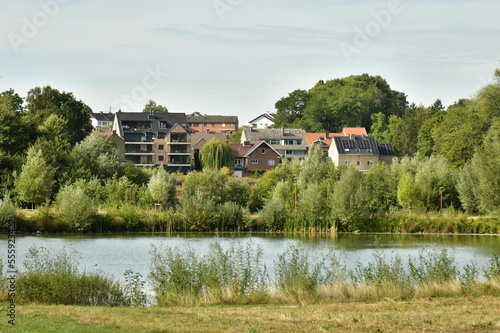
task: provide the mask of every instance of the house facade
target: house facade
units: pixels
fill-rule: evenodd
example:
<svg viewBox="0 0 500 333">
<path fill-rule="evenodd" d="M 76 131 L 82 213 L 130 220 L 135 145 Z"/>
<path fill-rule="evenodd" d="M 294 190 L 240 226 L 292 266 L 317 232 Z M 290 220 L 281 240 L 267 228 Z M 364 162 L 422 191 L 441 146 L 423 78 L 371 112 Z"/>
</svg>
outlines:
<svg viewBox="0 0 500 333">
<path fill-rule="evenodd" d="M 307 146 L 306 131 L 299 129 L 286 129 L 282 128 L 278 129 L 270 129 L 244 128 L 242 132 L 241 141 L 242 144 L 254 144 L 260 141 L 264 141 L 275 150 L 284 158 L 291 159 L 295 157 L 302 159 L 306 157 L 307 153 Z"/>
<path fill-rule="evenodd" d="M 264 141 L 260 141 L 255 143 L 237 144 L 230 144 L 235 160 L 234 165 L 235 174 L 239 177 L 252 175 L 256 171 L 265 171 L 273 169 L 280 163 L 281 155 L 272 147 Z"/>
<path fill-rule="evenodd" d="M 329 151 L 329 156 L 336 166 L 343 165 L 348 165 L 353 166 L 359 170 L 368 170 L 372 166 L 380 162 L 384 162 L 390 165 L 394 157 L 394 151 L 391 144 L 378 144 L 375 139 L 372 137 L 350 135 L 348 136 L 334 137 Z"/>
<path fill-rule="evenodd" d="M 120 137 L 124 139 L 124 161 L 131 162 L 138 166 L 162 166 L 169 172 L 180 172 L 184 173 L 190 170 L 192 162 L 191 139 L 185 114 L 181 113 L 159 113 L 127 112 L 116 112 L 113 124 L 113 131 Z"/>
<path fill-rule="evenodd" d="M 199 158 L 199 153 L 206 142 L 210 141 L 214 136 L 224 142 L 228 141 L 227 140 L 227 136 L 223 133 L 220 132 L 214 133 L 194 132 L 196 133 L 191 133 L 192 158 L 194 165 L 194 170 L 201 170 L 202 168 L 201 162 Z"/>
<path fill-rule="evenodd" d="M 226 134 L 228 136 L 234 133 L 238 129 L 239 123 L 237 116 L 208 115 L 202 115 L 197 112 L 187 116 L 188 127 L 190 132 L 197 132 L 214 133 L 218 132 Z"/>
<path fill-rule="evenodd" d="M 249 122 L 251 128 L 262 129 L 263 129 L 275 126 L 274 116 L 268 113 L 265 113 L 261 115 L 254 119 Z"/>
<path fill-rule="evenodd" d="M 114 114 L 110 113 L 98 112 L 100 113 L 91 113 L 90 118 L 93 127 L 97 129 L 100 129 L 112 126 L 114 118 Z"/>
</svg>

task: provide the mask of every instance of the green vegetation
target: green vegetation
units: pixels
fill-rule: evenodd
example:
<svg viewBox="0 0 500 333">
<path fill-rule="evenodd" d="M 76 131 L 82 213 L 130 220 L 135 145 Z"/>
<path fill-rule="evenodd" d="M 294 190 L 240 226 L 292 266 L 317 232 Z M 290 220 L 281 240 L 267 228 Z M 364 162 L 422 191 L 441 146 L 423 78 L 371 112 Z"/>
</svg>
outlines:
<svg viewBox="0 0 500 333">
<path fill-rule="evenodd" d="M 308 130 L 339 131 L 344 126 L 365 126 L 378 141 L 392 143 L 399 155 L 392 165 L 377 164 L 364 173 L 346 166 L 335 166 L 326 158 L 321 145 L 311 146 L 306 160 L 284 160 L 274 169 L 252 178 L 242 179 L 229 175 L 233 160 L 230 145 L 215 138 L 205 144 L 200 154 L 204 169 L 202 173 L 168 174 L 164 169 L 140 168 L 130 163 L 122 164 L 114 140 L 95 131 L 90 135 L 89 108 L 71 94 L 48 87 L 31 89 L 24 100 L 11 89 L 0 94 L 0 186 L 1 190 L 0 219 L 17 216 L 19 232 L 218 231 L 240 230 L 318 232 L 353 231 L 428 232 L 466 232 L 499 233 L 500 143 L 500 70 L 496 70 L 493 82 L 480 89 L 474 97 L 446 107 L 438 100 L 429 107 L 408 105 L 405 94 L 392 90 L 383 78 L 366 74 L 318 83 L 308 91 L 296 90 L 276 103 L 276 126 L 301 126 Z M 167 112 L 151 100 L 145 107 L 145 112 Z M 5 223 L 0 223 L 0 232 L 5 232 Z M 37 207 L 35 212 L 21 209 Z"/>
</svg>

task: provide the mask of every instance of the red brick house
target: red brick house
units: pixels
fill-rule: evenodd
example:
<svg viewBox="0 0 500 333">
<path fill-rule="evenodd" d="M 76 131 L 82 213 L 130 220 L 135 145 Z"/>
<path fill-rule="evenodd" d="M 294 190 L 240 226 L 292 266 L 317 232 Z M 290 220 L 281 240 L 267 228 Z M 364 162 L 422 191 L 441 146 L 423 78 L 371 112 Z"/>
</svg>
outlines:
<svg viewBox="0 0 500 333">
<path fill-rule="evenodd" d="M 219 132 L 226 134 L 228 136 L 234 133 L 238 128 L 239 124 L 237 116 L 208 115 L 202 115 L 198 112 L 193 113 L 193 114 L 186 116 L 189 126 L 189 130 L 191 133 L 196 132 L 214 133 Z"/>
<path fill-rule="evenodd" d="M 252 144 L 230 144 L 235 160 L 235 174 L 239 176 L 239 177 L 252 175 L 256 171 L 267 170 L 274 169 L 279 164 L 282 157 L 277 151 L 264 141 L 260 141 Z"/>
</svg>

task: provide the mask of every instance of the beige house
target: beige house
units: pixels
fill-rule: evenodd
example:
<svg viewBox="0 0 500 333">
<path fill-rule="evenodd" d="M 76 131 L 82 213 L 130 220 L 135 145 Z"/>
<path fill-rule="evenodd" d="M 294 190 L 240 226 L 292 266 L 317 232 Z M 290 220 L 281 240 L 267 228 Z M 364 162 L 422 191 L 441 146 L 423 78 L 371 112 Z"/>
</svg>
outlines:
<svg viewBox="0 0 500 333">
<path fill-rule="evenodd" d="M 333 139 L 329 151 L 329 156 L 336 166 L 343 165 L 350 165 L 355 167 L 359 170 L 367 170 L 372 166 L 380 162 L 382 162 L 391 165 L 394 157 L 394 151 L 391 144 L 380 144 L 376 142 L 375 138 L 371 137 L 350 135 L 349 136 L 335 137 Z"/>
<path fill-rule="evenodd" d="M 181 113 L 159 113 L 155 114 L 151 113 L 135 112 L 116 112 L 113 124 L 113 132 L 124 140 L 124 160 L 139 166 L 163 166 L 167 171 L 174 172 L 180 171 L 184 173 L 191 170 L 191 136 L 189 132 L 185 114 Z"/>
<path fill-rule="evenodd" d="M 261 129 L 262 128 L 244 128 L 242 133 L 241 140 L 241 144 L 254 144 L 260 141 L 264 141 L 270 145 L 274 149 L 284 158 L 291 159 L 295 157 L 302 159 L 306 157 L 307 153 L 307 143 L 306 132 L 301 129 L 269 128 Z"/>
</svg>

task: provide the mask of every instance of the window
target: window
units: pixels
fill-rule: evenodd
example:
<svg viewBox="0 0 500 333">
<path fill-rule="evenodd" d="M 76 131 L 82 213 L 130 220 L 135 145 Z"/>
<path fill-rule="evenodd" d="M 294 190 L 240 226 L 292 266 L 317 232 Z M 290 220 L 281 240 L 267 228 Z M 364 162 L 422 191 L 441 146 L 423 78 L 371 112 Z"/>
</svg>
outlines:
<svg viewBox="0 0 500 333">
<path fill-rule="evenodd" d="M 231 122 L 230 127 L 234 128 L 236 126 L 234 125 L 236 124 L 232 123 Z"/>
<path fill-rule="evenodd" d="M 165 133 L 161 132 L 159 132 L 158 135 L 158 139 L 165 139 Z"/>
<path fill-rule="evenodd" d="M 350 161 L 345 161 L 345 165 L 350 165 Z"/>
<path fill-rule="evenodd" d="M 272 145 L 280 145 L 280 140 L 270 140 L 269 144 L 270 143 Z"/>
<path fill-rule="evenodd" d="M 215 127 L 217 125 L 214 123 L 212 123 L 212 127 Z"/>
<path fill-rule="evenodd" d="M 300 130 L 296 130 L 295 132 L 296 134 L 300 134 Z"/>
<path fill-rule="evenodd" d="M 265 154 L 266 153 L 266 149 L 264 148 L 262 149 L 261 150 L 262 154 Z"/>
<path fill-rule="evenodd" d="M 291 132 L 289 130 L 285 130 L 284 132 L 285 134 L 289 134 Z"/>
<path fill-rule="evenodd" d="M 164 161 L 164 156 L 158 156 L 158 161 L 160 162 Z"/>
<path fill-rule="evenodd" d="M 276 130 L 271 131 L 274 133 L 272 134 L 278 134 L 278 131 Z"/>
<path fill-rule="evenodd" d="M 167 123 L 164 121 L 160 121 L 159 124 L 159 128 L 167 128 Z"/>
<path fill-rule="evenodd" d="M 368 161 L 367 164 L 369 166 L 373 166 L 373 161 Z"/>
<path fill-rule="evenodd" d="M 243 165 L 242 160 L 241 158 L 237 158 L 236 160 L 235 158 L 235 165 L 237 166 L 241 166 Z"/>
<path fill-rule="evenodd" d="M 199 127 L 199 123 L 193 123 L 192 126 L 195 127 Z"/>
<path fill-rule="evenodd" d="M 286 150 L 285 154 L 288 155 L 293 155 L 293 151 L 291 150 Z"/>
<path fill-rule="evenodd" d="M 361 166 L 361 161 L 357 161 L 356 164 L 357 166 Z"/>
<path fill-rule="evenodd" d="M 268 162 L 268 166 L 275 166 L 275 160 L 273 159 L 269 159 Z"/>
<path fill-rule="evenodd" d="M 222 123 L 222 126 L 223 128 L 227 126 L 226 125 L 225 123 Z"/>
<path fill-rule="evenodd" d="M 164 150 L 164 145 L 159 145 L 158 148 L 158 150 Z"/>
<path fill-rule="evenodd" d="M 250 163 L 253 164 L 258 164 L 258 160 L 256 159 L 251 159 Z"/>
</svg>

